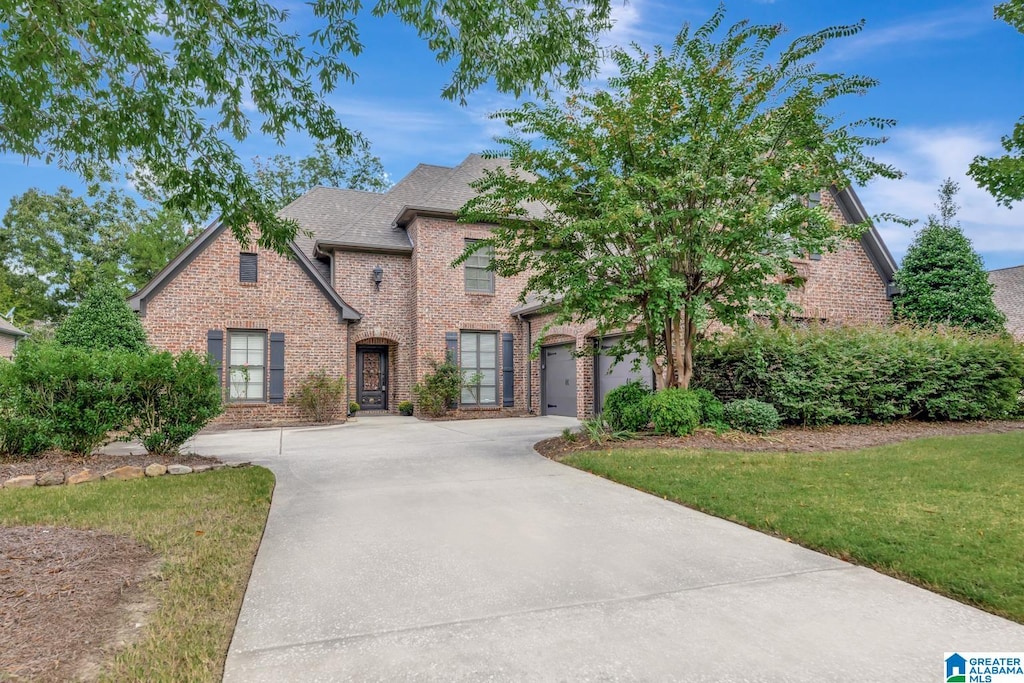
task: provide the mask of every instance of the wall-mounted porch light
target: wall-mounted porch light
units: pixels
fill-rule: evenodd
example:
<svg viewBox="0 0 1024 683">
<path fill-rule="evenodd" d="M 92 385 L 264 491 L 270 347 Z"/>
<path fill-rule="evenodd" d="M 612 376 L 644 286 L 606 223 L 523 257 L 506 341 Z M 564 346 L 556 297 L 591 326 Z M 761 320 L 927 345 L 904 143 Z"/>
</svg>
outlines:
<svg viewBox="0 0 1024 683">
<path fill-rule="evenodd" d="M 383 271 L 382 267 L 378 265 L 373 270 L 373 282 L 374 280 L 376 290 L 379 291 L 383 278 Z"/>
</svg>

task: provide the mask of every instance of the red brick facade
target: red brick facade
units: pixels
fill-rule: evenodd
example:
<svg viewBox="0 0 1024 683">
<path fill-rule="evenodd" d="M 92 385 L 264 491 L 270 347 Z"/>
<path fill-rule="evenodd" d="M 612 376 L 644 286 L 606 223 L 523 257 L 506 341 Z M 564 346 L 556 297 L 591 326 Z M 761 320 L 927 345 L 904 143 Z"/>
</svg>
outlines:
<svg viewBox="0 0 1024 683">
<path fill-rule="evenodd" d="M 230 232 L 225 230 L 216 235 L 195 258 L 148 300 L 140 316 L 152 346 L 177 353 L 188 349 L 204 355 L 208 349 L 207 331 L 220 329 L 224 334 L 224 366 L 222 370 L 222 384 L 227 372 L 229 339 L 232 331 L 248 330 L 284 333 L 285 363 L 284 396 L 291 396 L 299 382 L 311 372 L 322 370 L 333 376 L 347 375 L 348 325 L 339 321 L 338 312 L 293 259 L 256 247 L 242 249 Z M 284 423 L 301 419 L 298 409 L 291 404 L 249 403 L 225 401 L 225 413 L 216 421 L 223 424 L 252 425 Z M 254 283 L 239 282 L 239 255 L 241 251 L 258 253 L 258 281 Z"/>
<path fill-rule="evenodd" d="M 4 334 L 0 334 L 0 359 L 6 359 L 10 360 L 13 356 L 14 350 L 17 343 L 17 338 L 15 337 Z"/>
<path fill-rule="evenodd" d="M 134 296 L 152 345 L 162 349 L 207 352 L 208 330 L 224 330 L 226 345 L 232 329 L 285 333 L 284 395 L 290 397 L 301 378 L 320 369 L 347 379 L 348 401 L 357 399 L 357 352 L 367 345 L 388 349 L 387 410 L 395 412 L 400 402 L 413 399 L 412 387 L 429 370 L 428 359 L 443 359 L 449 346 L 446 337 L 461 340 L 463 332 L 495 333 L 500 354 L 503 335 L 512 337 L 514 401 L 505 404 L 502 363 L 498 362 L 497 406 L 465 410 L 475 413 L 543 412 L 540 360 L 529 358 L 531 345 L 541 337 L 543 345 L 572 343 L 578 352 L 594 345 L 594 326 L 581 325 L 546 327 L 553 315 L 512 316 L 527 277 L 495 278 L 494 293 L 466 292 L 465 266 L 451 267 L 469 240 L 487 237 L 487 226 L 459 224 L 440 210 L 408 210 L 413 189 L 403 183 L 395 186 L 394 212 L 380 211 L 375 221 L 393 220 L 403 202 L 403 227 L 380 228 L 376 244 L 335 241 L 313 244 L 297 255 L 306 263 L 258 249 L 259 277 L 255 284 L 239 282 L 239 244 L 224 230 L 188 261 L 166 274 L 160 287 Z M 860 242 L 848 242 L 836 253 L 799 263 L 807 282 L 791 295 L 806 317 L 846 323 L 885 323 L 891 318 L 891 305 L 886 296 L 886 283 Z M 300 419 L 297 409 L 286 403 L 229 403 L 221 422 L 235 424 L 269 424 Z M 594 358 L 583 355 L 576 360 L 576 407 L 580 419 L 594 411 Z M 330 219 L 330 208 L 296 206 L 297 218 L 312 221 Z M 409 175 L 452 184 L 443 167 L 425 167 Z M 821 199 L 838 220 L 848 220 L 830 194 Z M 352 310 L 348 321 L 340 320 L 337 296 Z M 328 278 L 309 271 L 316 265 L 302 253 L 317 257 Z M 452 195 L 448 202 L 459 206 L 465 200 Z M 381 268 L 380 284 L 375 283 L 374 270 Z M 365 192 L 351 201 L 366 201 Z"/>
</svg>

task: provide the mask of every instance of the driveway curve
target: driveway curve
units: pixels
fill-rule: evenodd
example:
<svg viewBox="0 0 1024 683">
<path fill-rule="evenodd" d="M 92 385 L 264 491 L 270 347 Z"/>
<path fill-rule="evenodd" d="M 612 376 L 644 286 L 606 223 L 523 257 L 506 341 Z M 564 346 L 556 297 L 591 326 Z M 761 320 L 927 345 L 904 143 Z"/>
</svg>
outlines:
<svg viewBox="0 0 1024 683">
<path fill-rule="evenodd" d="M 1024 651 L 1024 627 L 907 584 L 563 466 L 537 455 L 530 446 L 576 422 L 555 417 L 435 422 L 396 417 L 363 417 L 356 423 L 327 428 L 239 431 L 201 436 L 193 446 L 200 452 L 269 466 L 278 478 L 273 504 L 227 660 L 225 681 L 399 681 L 757 681 L 942 680 L 944 651 Z"/>
</svg>

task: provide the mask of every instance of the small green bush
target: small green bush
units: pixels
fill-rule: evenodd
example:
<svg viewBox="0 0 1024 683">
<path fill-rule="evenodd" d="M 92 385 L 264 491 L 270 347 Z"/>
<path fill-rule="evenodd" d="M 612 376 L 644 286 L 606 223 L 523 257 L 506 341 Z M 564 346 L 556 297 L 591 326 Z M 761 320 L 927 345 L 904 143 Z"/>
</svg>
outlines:
<svg viewBox="0 0 1024 683">
<path fill-rule="evenodd" d="M 353 415 L 362 409 L 358 402 L 352 400 L 349 404 L 349 413 Z"/>
<path fill-rule="evenodd" d="M 636 381 L 630 381 L 609 391 L 604 400 L 602 411 L 602 418 L 606 421 L 613 431 L 626 431 L 635 432 L 645 430 L 651 421 L 651 417 L 649 401 L 652 393 L 645 383 Z"/>
<path fill-rule="evenodd" d="M 724 418 L 723 405 L 708 389 L 698 388 L 691 390 L 693 395 L 697 398 L 701 409 L 701 424 L 709 426 L 718 426 L 724 423 Z"/>
<path fill-rule="evenodd" d="M 425 374 L 422 382 L 414 385 L 413 391 L 421 411 L 429 416 L 436 417 L 443 416 L 451 406 L 457 405 L 464 385 L 464 380 L 460 370 L 450 359 L 440 362 L 435 359 L 426 359 L 432 370 Z"/>
<path fill-rule="evenodd" d="M 22 428 L 39 428 L 38 435 L 22 440 L 34 443 L 43 441 L 47 432 L 52 434 L 52 445 L 79 455 L 87 455 L 107 441 L 107 433 L 125 426 L 131 420 L 130 391 L 133 364 L 139 356 L 125 351 L 88 351 L 78 348 L 47 344 L 26 343 L 19 346 L 8 381 L 14 382 L 17 387 L 12 409 L 22 421 Z"/>
<path fill-rule="evenodd" d="M 696 395 L 687 389 L 669 388 L 657 392 L 649 398 L 650 419 L 657 433 L 679 436 L 690 435 L 701 423 L 701 405 Z"/>
<path fill-rule="evenodd" d="M 406 400 L 402 401 L 398 404 L 398 410 L 400 415 L 407 416 L 412 416 L 414 412 L 414 404 L 410 401 Z"/>
<path fill-rule="evenodd" d="M 320 423 L 329 421 L 336 418 L 342 411 L 344 404 L 343 398 L 345 394 L 345 378 L 340 376 L 336 378 L 329 377 L 324 369 L 311 373 L 301 381 L 296 389 L 289 398 L 289 403 L 298 407 L 304 416 L 309 420 Z"/>
<path fill-rule="evenodd" d="M 780 425 L 780 415 L 773 405 L 754 399 L 743 399 L 730 402 L 725 404 L 723 410 L 725 421 L 734 429 L 754 434 L 764 434 L 777 430 Z"/>
<path fill-rule="evenodd" d="M 37 455 L 51 446 L 53 439 L 52 430 L 49 424 L 45 421 L 33 416 L 23 415 L 19 413 L 20 386 L 16 380 L 13 363 L 0 359 L 0 454 L 30 457 Z"/>
<path fill-rule="evenodd" d="M 60 324 L 55 335 L 56 342 L 63 346 L 92 350 L 122 350 L 141 354 L 148 351 L 146 335 L 137 315 L 131 310 L 119 289 L 111 284 L 100 284 L 90 289 L 82 300 Z"/>
<path fill-rule="evenodd" d="M 131 418 L 127 428 L 129 437 L 139 439 L 148 452 L 158 454 L 177 454 L 181 445 L 223 411 L 218 372 L 203 358 L 192 352 L 187 351 L 176 357 L 167 352 L 152 353 L 127 360 L 131 370 L 128 399 Z"/>
</svg>

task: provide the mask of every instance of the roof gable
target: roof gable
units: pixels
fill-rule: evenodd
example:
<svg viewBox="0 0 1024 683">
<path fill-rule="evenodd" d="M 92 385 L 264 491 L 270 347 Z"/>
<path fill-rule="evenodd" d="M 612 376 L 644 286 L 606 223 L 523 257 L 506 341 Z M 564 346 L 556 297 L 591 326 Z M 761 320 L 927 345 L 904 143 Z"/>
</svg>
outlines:
<svg viewBox="0 0 1024 683">
<path fill-rule="evenodd" d="M 226 225 L 217 221 L 208 226 L 199 236 L 188 245 L 148 283 L 128 298 L 129 303 L 134 310 L 144 315 L 147 303 L 194 260 L 226 230 Z M 362 315 L 346 303 L 328 282 L 304 251 L 293 242 L 289 245 L 296 262 L 307 276 L 311 279 L 318 289 L 338 311 L 341 320 L 352 321 L 361 319 Z"/>
<path fill-rule="evenodd" d="M 27 337 L 29 334 L 21 330 L 15 326 L 4 317 L 0 316 L 0 334 L 13 337 Z"/>
</svg>

